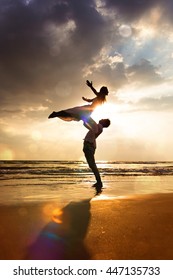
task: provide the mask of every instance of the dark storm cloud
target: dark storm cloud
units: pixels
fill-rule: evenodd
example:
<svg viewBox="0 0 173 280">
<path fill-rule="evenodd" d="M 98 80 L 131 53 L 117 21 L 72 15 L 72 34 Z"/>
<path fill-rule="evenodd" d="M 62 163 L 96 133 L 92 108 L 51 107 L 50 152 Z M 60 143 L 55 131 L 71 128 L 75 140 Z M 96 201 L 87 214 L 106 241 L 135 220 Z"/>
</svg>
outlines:
<svg viewBox="0 0 173 280">
<path fill-rule="evenodd" d="M 171 21 L 172 17 L 173 8 L 173 4 L 172 0 L 130 0 L 132 1 L 126 0 L 107 0 L 105 1 L 107 9 L 115 9 L 118 18 L 121 18 L 125 20 L 130 22 L 136 20 L 137 20 L 142 16 L 147 14 L 154 7 L 158 7 L 162 8 L 163 16 L 163 18 L 166 14 L 166 18 L 169 17 Z"/>
<path fill-rule="evenodd" d="M 94 1 L 92 0 L 87 1 L 69 0 L 69 6 L 72 12 L 73 18 L 76 24 L 76 28 L 73 39 L 76 45 L 78 53 L 80 50 L 80 46 L 82 46 L 87 52 L 83 54 L 83 59 L 87 60 L 86 59 L 91 57 L 91 55 L 95 55 L 100 48 L 104 45 L 104 33 L 106 25 L 102 17 L 97 11 L 94 4 Z M 78 44 L 79 42 L 79 47 L 78 48 Z"/>
<path fill-rule="evenodd" d="M 7 95 L 14 98 L 14 94 L 18 96 L 22 93 L 25 95 L 28 90 L 31 95 L 33 91 L 34 93 L 38 88 L 40 72 L 41 70 L 43 78 L 44 76 L 44 65 L 46 61 L 46 47 L 47 49 L 46 41 L 42 33 L 43 21 L 34 11 L 30 6 L 26 6 L 20 1 L 6 1 L 5 4 L 1 2 L 1 31 L 0 42 L 1 46 L 0 59 L 0 74 L 1 94 L 7 102 Z M 27 99 L 26 94 L 25 97 Z"/>
<path fill-rule="evenodd" d="M 126 19 L 127 20 L 133 20 L 137 19 L 142 15 L 152 8 L 158 1 L 156 0 L 130 0 L 132 1 L 126 0 L 121 0 L 123 1 L 115 0 L 106 0 L 106 4 L 107 8 L 111 8 L 110 7 L 115 9 L 119 17 L 122 17 Z"/>
</svg>

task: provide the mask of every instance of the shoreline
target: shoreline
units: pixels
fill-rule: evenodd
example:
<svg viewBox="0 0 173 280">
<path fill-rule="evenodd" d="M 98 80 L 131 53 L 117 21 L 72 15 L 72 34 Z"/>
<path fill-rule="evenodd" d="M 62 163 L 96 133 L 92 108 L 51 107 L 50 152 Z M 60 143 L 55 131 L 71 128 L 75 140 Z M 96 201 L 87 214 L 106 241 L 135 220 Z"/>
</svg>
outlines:
<svg viewBox="0 0 173 280">
<path fill-rule="evenodd" d="M 138 195 L 118 196 L 113 198 L 107 197 L 103 194 L 94 198 L 72 202 L 67 204 L 54 201 L 42 202 L 29 202 L 16 205 L 0 205 L 0 209 L 2 214 L 0 218 L 0 244 L 1 248 L 0 257 L 1 260 L 44 259 L 86 259 L 99 260 L 108 259 L 121 260 L 148 259 L 152 260 L 167 259 L 173 259 L 173 193 L 142 194 Z"/>
<path fill-rule="evenodd" d="M 78 180 L 71 178 L 71 181 L 57 181 L 52 183 L 45 181 L 45 185 L 41 184 L 38 177 L 33 179 L 29 179 L 25 180 L 20 179 L 20 185 L 18 180 L 7 180 L 8 185 L 3 185 L 3 181 L 1 182 L 0 191 L 1 194 L 0 199 L 0 205 L 17 205 L 23 203 L 45 203 L 48 201 L 52 203 L 55 201 L 61 204 L 63 203 L 67 203 L 74 200 L 79 201 L 83 199 L 89 199 L 95 195 L 95 191 L 93 187 L 92 187 L 95 182 L 93 175 L 90 181 L 86 177 L 78 181 Z M 173 176 L 117 176 L 119 177 L 114 176 L 112 177 L 104 174 L 102 176 L 103 186 L 103 190 L 102 194 L 110 196 L 110 198 L 121 196 L 143 195 L 159 193 L 173 193 Z"/>
</svg>

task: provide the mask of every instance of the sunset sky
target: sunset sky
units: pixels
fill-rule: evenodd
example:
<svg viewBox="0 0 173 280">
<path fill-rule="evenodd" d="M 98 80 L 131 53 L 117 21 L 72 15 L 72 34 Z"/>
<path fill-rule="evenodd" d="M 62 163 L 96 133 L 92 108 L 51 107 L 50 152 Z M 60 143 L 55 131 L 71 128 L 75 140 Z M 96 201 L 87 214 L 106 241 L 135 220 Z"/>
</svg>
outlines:
<svg viewBox="0 0 173 280">
<path fill-rule="evenodd" d="M 107 101 L 103 108 L 99 109 L 92 116 L 97 121 L 101 118 L 110 118 L 111 124 L 98 139 L 96 156 L 96 160 L 123 160 L 128 161 L 173 160 L 173 15 L 173 0 L 167 0 L 48 0 L 0 0 L 0 159 L 76 160 L 84 160 L 82 149 L 83 141 L 87 130 L 81 122 L 66 122 L 59 119 L 48 119 L 48 115 L 54 110 L 57 111 L 85 104 L 81 96 L 91 98 L 95 96 L 86 85 L 86 79 L 92 81 L 95 88 L 99 90 L 101 86 L 107 86 L 109 90 Z"/>
</svg>

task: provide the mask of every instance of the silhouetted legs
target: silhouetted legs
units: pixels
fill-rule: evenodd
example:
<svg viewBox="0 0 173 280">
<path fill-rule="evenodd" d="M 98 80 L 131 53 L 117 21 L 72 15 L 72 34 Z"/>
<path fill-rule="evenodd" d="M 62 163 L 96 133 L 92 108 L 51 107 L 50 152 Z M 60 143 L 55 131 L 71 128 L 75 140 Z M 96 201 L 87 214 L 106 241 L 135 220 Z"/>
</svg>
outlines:
<svg viewBox="0 0 173 280">
<path fill-rule="evenodd" d="M 97 182 L 97 186 L 98 184 L 101 188 L 102 184 L 101 178 L 99 172 L 99 171 L 96 165 L 95 160 L 94 153 L 95 155 L 95 148 L 88 142 L 84 141 L 84 145 L 83 150 L 84 153 L 88 164 L 90 168 L 94 174 Z"/>
<path fill-rule="evenodd" d="M 49 116 L 48 118 L 62 117 L 66 117 L 64 118 L 68 117 L 66 118 L 71 117 L 71 114 L 68 113 L 62 110 L 62 111 L 57 112 L 53 111 Z"/>
</svg>

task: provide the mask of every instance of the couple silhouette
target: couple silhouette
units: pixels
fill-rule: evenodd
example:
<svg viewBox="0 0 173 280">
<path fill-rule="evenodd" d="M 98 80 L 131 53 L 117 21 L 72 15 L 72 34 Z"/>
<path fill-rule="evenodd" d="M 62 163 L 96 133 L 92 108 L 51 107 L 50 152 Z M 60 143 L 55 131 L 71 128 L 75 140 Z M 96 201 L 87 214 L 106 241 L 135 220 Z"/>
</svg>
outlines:
<svg viewBox="0 0 173 280">
<path fill-rule="evenodd" d="M 75 107 L 68 109 L 62 110 L 57 112 L 53 111 L 48 118 L 53 118 L 57 117 L 65 121 L 78 121 L 82 120 L 84 125 L 88 130 L 88 131 L 84 139 L 83 147 L 83 151 L 87 162 L 89 167 L 92 171 L 95 177 L 96 182 L 93 186 L 96 190 L 96 194 L 101 193 L 103 185 L 100 174 L 95 161 L 95 152 L 97 147 L 96 142 L 97 137 L 103 132 L 103 128 L 109 127 L 110 123 L 110 119 L 101 119 L 97 124 L 91 117 L 92 113 L 96 107 L 100 106 L 106 102 L 106 96 L 108 95 L 108 91 L 107 87 L 103 86 L 101 87 L 99 92 L 93 87 L 93 83 L 87 80 L 86 83 L 88 87 L 90 87 L 96 96 L 95 98 L 91 99 L 86 98 L 82 96 L 82 99 L 90 104 L 82 106 Z"/>
</svg>

